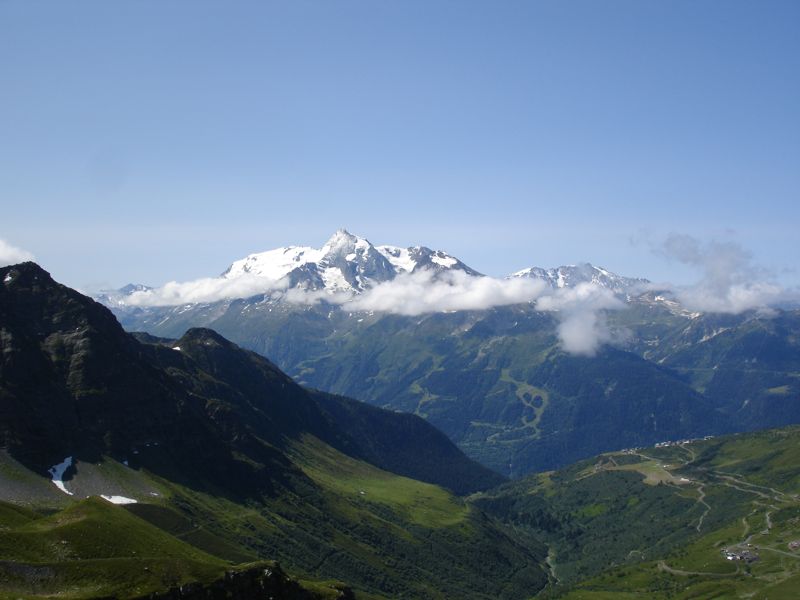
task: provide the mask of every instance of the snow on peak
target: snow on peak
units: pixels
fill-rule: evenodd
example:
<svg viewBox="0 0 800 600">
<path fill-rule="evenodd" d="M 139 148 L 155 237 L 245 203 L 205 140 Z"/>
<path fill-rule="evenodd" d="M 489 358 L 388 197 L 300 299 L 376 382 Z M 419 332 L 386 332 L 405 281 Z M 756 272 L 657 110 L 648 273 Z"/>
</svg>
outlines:
<svg viewBox="0 0 800 600">
<path fill-rule="evenodd" d="M 286 276 L 293 270 L 305 264 L 318 262 L 322 257 L 322 251 L 310 247 L 294 246 L 289 246 L 250 255 L 233 263 L 221 276 L 227 279 L 232 279 L 246 274 L 250 274 L 274 280 L 278 280 Z"/>
<path fill-rule="evenodd" d="M 376 246 L 376 250 L 384 256 L 392 265 L 397 273 L 409 273 L 413 271 L 417 264 L 410 252 L 416 248 L 402 248 L 388 245 Z"/>
<path fill-rule="evenodd" d="M 233 279 L 248 274 L 267 278 L 275 281 L 286 279 L 290 288 L 298 287 L 308 290 L 323 289 L 330 292 L 360 292 L 380 282 L 392 279 L 396 274 L 391 264 L 367 239 L 354 235 L 343 229 L 339 229 L 319 249 L 302 246 L 290 246 L 250 255 L 233 263 L 221 276 L 227 279 Z"/>
<path fill-rule="evenodd" d="M 446 268 L 450 268 L 454 266 L 458 261 L 458 260 L 452 257 L 439 252 L 431 256 L 431 261 L 436 264 Z"/>
<path fill-rule="evenodd" d="M 513 273 L 509 278 L 528 278 L 542 280 L 551 287 L 555 289 L 574 287 L 581 283 L 592 283 L 612 291 L 617 294 L 626 294 L 648 283 L 645 279 L 623 277 L 600 267 L 595 266 L 589 263 L 562 266 L 555 268 L 545 269 L 538 267 L 530 267 Z"/>
<path fill-rule="evenodd" d="M 284 278 L 290 288 L 302 288 L 306 290 L 323 290 L 334 293 L 339 292 L 360 293 L 379 283 L 394 279 L 398 274 L 411 272 L 424 268 L 436 271 L 451 270 L 460 270 L 472 275 L 479 275 L 456 258 L 442 251 L 435 251 L 423 246 L 403 248 L 385 245 L 376 247 L 367 239 L 353 234 L 345 229 L 338 229 L 320 249 L 298 246 L 292 246 L 250 255 L 234 263 L 223 274 L 223 278 L 232 279 L 247 274 L 265 277 L 276 281 Z"/>
<path fill-rule="evenodd" d="M 345 229 L 339 229 L 319 248 L 307 246 L 287 246 L 251 254 L 233 262 L 218 278 L 205 278 L 183 283 L 171 282 L 158 290 L 136 285 L 95 296 L 98 301 L 114 309 L 125 310 L 125 307 L 186 305 L 183 310 L 190 310 L 195 304 L 207 302 L 212 303 L 221 298 L 243 298 L 271 293 L 289 294 L 296 290 L 307 292 L 321 291 L 331 294 L 360 294 L 382 283 L 394 280 L 397 275 L 430 270 L 435 278 L 444 272 L 457 271 L 472 276 L 482 275 L 450 254 L 422 246 L 404 248 L 386 245 L 376 247 L 367 239 L 351 233 Z"/>
<path fill-rule="evenodd" d="M 375 248 L 384 255 L 395 268 L 398 273 L 409 273 L 417 269 L 433 269 L 434 271 L 455 270 L 463 271 L 470 275 L 477 276 L 481 274 L 466 265 L 456 258 L 440 250 L 433 250 L 424 246 L 417 246 L 405 248 L 385 245 Z"/>
<path fill-rule="evenodd" d="M 368 241 L 350 233 L 345 229 L 341 228 L 336 231 L 327 241 L 323 246 L 323 250 L 328 252 L 335 251 L 348 247 L 358 247 L 365 248 L 371 245 Z"/>
<path fill-rule="evenodd" d="M 124 305 L 127 297 L 136 292 L 147 292 L 153 288 L 142 284 L 137 284 L 129 283 L 121 288 L 114 290 L 102 290 L 94 297 L 103 304 L 107 306 L 114 307 Z"/>
</svg>

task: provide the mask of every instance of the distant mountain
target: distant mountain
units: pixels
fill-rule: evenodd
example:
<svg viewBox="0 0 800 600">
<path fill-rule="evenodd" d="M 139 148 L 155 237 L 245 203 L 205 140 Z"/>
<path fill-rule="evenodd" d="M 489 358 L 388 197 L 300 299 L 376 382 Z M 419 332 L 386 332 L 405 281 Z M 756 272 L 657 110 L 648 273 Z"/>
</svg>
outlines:
<svg viewBox="0 0 800 600">
<path fill-rule="evenodd" d="M 72 537 L 50 529 L 60 527 L 61 517 L 37 527 L 42 539 L 23 548 L 0 541 L 0 593 L 29 594 L 24 580 L 7 589 L 3 573 L 10 561 L 21 574 L 35 562 L 50 561 L 49 571 L 36 574 L 38 589 L 55 591 L 65 576 L 116 596 L 112 583 L 135 578 L 146 592 L 187 582 L 186 577 L 218 577 L 227 561 L 247 562 L 260 558 L 279 558 L 290 572 L 318 579 L 343 578 L 357 588 L 386 596 L 422 597 L 430 591 L 451 598 L 523 598 L 546 583 L 539 549 L 523 545 L 437 484 L 463 494 L 497 484 L 502 478 L 466 458 L 446 437 L 417 416 L 400 414 L 302 388 L 265 358 L 240 348 L 213 331 L 195 327 L 176 340 L 126 334 L 106 308 L 52 280 L 49 274 L 31 262 L 0 269 L 0 514 L 0 527 L 5 533 L 15 523 L 42 518 L 43 514 L 8 512 L 3 502 L 64 509 L 67 523 L 76 519 L 89 529 Z M 149 543 L 152 560 L 144 574 L 133 566 Z M 77 571 L 83 559 L 101 560 L 89 571 Z M 63 538 L 66 545 L 60 555 L 47 549 Z M 166 568 L 172 574 L 162 582 L 159 574 Z"/>
<path fill-rule="evenodd" d="M 508 277 L 543 281 L 555 295 L 584 284 L 608 290 L 625 302 L 625 310 L 598 312 L 596 325 L 604 332 L 605 347 L 592 357 L 572 357 L 560 350 L 558 311 L 543 313 L 530 303 L 472 311 L 434 312 L 413 317 L 352 309 L 349 305 L 322 299 L 316 305 L 295 304 L 269 294 L 168 307 L 140 307 L 117 303 L 111 307 L 127 330 L 179 338 L 189 327 L 211 327 L 247 348 L 269 357 L 304 384 L 387 408 L 419 414 L 442 430 L 469 456 L 506 475 L 517 476 L 539 469 L 551 468 L 615 447 L 656 442 L 662 437 L 683 436 L 782 425 L 800 420 L 795 340 L 800 329 L 796 311 L 777 311 L 776 316 L 752 312 L 735 315 L 704 314 L 687 309 L 668 291 L 659 290 L 645 279 L 626 277 L 587 263 L 550 269 L 530 267 Z M 405 249 L 371 245 L 368 241 L 340 230 L 320 251 L 307 248 L 283 249 L 237 261 L 227 275 L 246 273 L 290 277 L 294 286 L 361 294 L 388 278 L 425 268 L 456 269 L 469 275 L 478 274 L 451 255 L 422 248 Z M 275 255 L 294 257 L 278 269 Z M 342 277 L 320 274 L 333 267 Z M 335 279 L 346 284 L 327 284 Z"/>
<path fill-rule="evenodd" d="M 479 274 L 449 254 L 424 247 L 401 248 L 390 246 L 374 246 L 366 239 L 351 234 L 341 228 L 319 249 L 301 246 L 290 246 L 251 255 L 234 262 L 221 276 L 225 278 L 234 279 L 246 274 L 255 275 L 276 281 L 285 279 L 291 288 L 300 288 L 308 290 L 325 290 L 331 292 L 362 292 L 377 284 L 394 279 L 398 274 L 409 273 L 422 268 L 429 268 L 437 271 L 460 270 L 472 275 Z"/>
<path fill-rule="evenodd" d="M 601 267 L 593 266 L 589 262 L 577 265 L 562 266 L 555 268 L 545 269 L 537 267 L 530 267 L 513 273 L 509 278 L 525 278 L 541 280 L 554 289 L 571 288 L 583 283 L 590 283 L 610 290 L 617 294 L 623 295 L 634 294 L 639 295 L 650 282 L 645 279 L 624 277 L 613 273 Z"/>
<path fill-rule="evenodd" d="M 151 290 L 152 287 L 141 284 L 136 284 L 130 283 L 116 290 L 102 290 L 93 297 L 98 302 L 109 307 L 124 306 L 128 297 L 135 292 L 143 292 Z"/>
<path fill-rule="evenodd" d="M 348 312 L 328 305 L 310 306 L 273 305 L 241 300 L 186 310 L 184 306 L 165 313 L 118 313 L 127 327 L 172 336 L 194 324 L 213 327 L 247 347 L 270 357 L 306 385 L 363 400 L 375 405 L 421 415 L 442 430 L 471 457 L 504 474 L 516 476 L 540 469 L 548 469 L 615 447 L 653 443 L 665 438 L 723 431 L 731 426 L 726 416 L 674 372 L 630 352 L 609 348 L 592 357 L 572 357 L 559 349 L 554 317 L 527 305 L 448 313 L 433 313 L 416 317 Z M 661 314 L 669 330 L 688 320 L 656 307 L 646 309 L 648 315 Z"/>
<path fill-rule="evenodd" d="M 220 278 L 232 281 L 247 275 L 264 278 L 266 287 L 282 281 L 289 289 L 296 288 L 309 291 L 325 291 L 332 294 L 341 292 L 360 294 L 381 283 L 389 281 L 402 274 L 417 273 L 426 270 L 439 274 L 449 272 L 461 272 L 478 278 L 482 274 L 446 252 L 421 246 L 403 248 L 389 245 L 374 245 L 368 240 L 341 229 L 333 234 L 320 249 L 307 246 L 289 246 L 252 254 L 234 262 L 221 274 Z M 542 280 L 553 289 L 570 288 L 582 283 L 591 283 L 610 290 L 621 296 L 641 294 L 649 282 L 645 279 L 624 277 L 586 263 L 547 269 L 533 266 L 511 274 L 507 278 L 526 278 Z M 123 310 L 127 306 L 126 298 L 135 292 L 147 292 L 154 288 L 139 284 L 129 284 L 118 290 L 107 290 L 95 295 L 95 299 L 108 307 Z"/>
</svg>

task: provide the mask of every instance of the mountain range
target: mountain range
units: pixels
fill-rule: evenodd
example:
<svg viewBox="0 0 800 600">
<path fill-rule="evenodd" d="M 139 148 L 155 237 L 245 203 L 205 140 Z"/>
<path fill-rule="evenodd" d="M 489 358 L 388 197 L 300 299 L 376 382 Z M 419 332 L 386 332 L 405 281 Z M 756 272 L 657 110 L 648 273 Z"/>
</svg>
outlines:
<svg viewBox="0 0 800 600">
<path fill-rule="evenodd" d="M 451 255 L 422 247 L 402 248 L 378 246 L 340 229 L 321 249 L 290 247 L 252 255 L 234 263 L 216 282 L 259 280 L 269 289 L 256 294 L 250 286 L 246 296 L 166 306 L 147 305 L 158 292 L 138 287 L 97 297 L 111 308 L 126 329 L 176 339 L 191 327 L 210 327 L 239 344 L 267 357 L 305 385 L 357 398 L 375 405 L 420 415 L 446 433 L 470 457 L 509 477 L 554 468 L 596 453 L 674 438 L 754 429 L 796 422 L 800 417 L 800 343 L 800 311 L 791 310 L 720 315 L 687 310 L 669 291 L 657 289 L 645 279 L 621 276 L 589 264 L 544 269 L 530 266 L 502 280 L 510 283 L 528 281 L 555 306 L 548 311 L 523 296 L 501 305 L 455 310 L 436 310 L 434 306 L 418 314 L 403 314 L 403 309 L 358 309 L 340 297 L 365 297 L 380 290 L 381 298 L 407 292 L 400 278 L 428 274 L 411 288 L 416 295 L 431 289 L 461 296 L 470 292 L 462 280 L 479 281 L 479 274 Z M 581 337 L 589 332 L 600 341 L 581 354 L 565 351 L 565 330 Z M 595 297 L 603 299 L 599 309 L 588 302 Z M 298 301 L 285 291 L 301 292 Z"/>
<path fill-rule="evenodd" d="M 428 271 L 436 275 L 457 272 L 473 277 L 483 277 L 480 273 L 449 253 L 419 245 L 405 248 L 388 245 L 374 245 L 368 240 L 340 228 L 319 249 L 306 246 L 289 246 L 252 254 L 233 262 L 218 278 L 231 282 L 246 276 L 261 278 L 265 292 L 275 288 L 326 292 L 332 295 L 339 293 L 361 294 L 380 284 L 394 280 L 397 276 Z M 622 277 L 599 267 L 587 263 L 548 269 L 529 267 L 509 275 L 506 279 L 525 279 L 538 280 L 555 289 L 574 287 L 581 283 L 592 283 L 624 296 L 644 289 L 649 283 L 646 279 Z M 153 291 L 152 287 L 140 284 L 129 284 L 118 290 L 106 290 L 96 295 L 96 299 L 113 308 L 138 305 L 137 300 L 144 300 L 144 305 L 160 305 L 158 300 L 148 301 L 148 293 Z"/>
<path fill-rule="evenodd" d="M 0 549 L 19 566 L 0 566 L 0 580 L 35 571 L 35 562 L 56 561 L 40 579 L 41 590 L 57 590 L 69 576 L 91 589 L 93 574 L 81 571 L 82 560 L 112 560 L 103 550 L 120 528 L 159 539 L 166 554 L 144 554 L 177 561 L 165 572 L 135 577 L 135 555 L 119 563 L 119 582 L 106 582 L 95 593 L 130 593 L 133 583 L 142 593 L 193 578 L 222 577 L 226 564 L 248 562 L 260 557 L 278 559 L 293 571 L 318 579 L 343 578 L 359 589 L 390 595 L 438 595 L 478 598 L 523 596 L 547 583 L 534 547 L 524 547 L 453 495 L 484 489 L 503 481 L 500 476 L 466 458 L 447 438 L 419 417 L 387 411 L 334 395 L 303 389 L 265 358 L 239 348 L 209 329 L 190 329 L 177 342 L 125 333 L 108 309 L 56 282 L 36 264 L 28 263 L 0 269 L 0 322 L 2 326 L 2 359 L 0 363 L 0 501 L 21 502 L 42 512 L 24 515 L 37 535 L 18 534 L 38 548 L 27 553 L 6 545 Z M 56 508 L 69 512 L 49 523 L 38 519 Z M 180 545 L 150 527 L 174 533 L 182 530 Z M 84 526 L 98 539 L 86 548 Z M 75 521 L 80 532 L 70 533 L 62 525 Z M 65 546 L 42 550 L 61 538 Z M 425 573 L 435 565 L 436 581 Z"/>
<path fill-rule="evenodd" d="M 56 282 L 36 264 L 26 263 L 0 269 L 0 598 L 257 599 L 540 598 L 793 598 L 800 587 L 800 465 L 797 427 L 718 437 L 670 438 L 651 448 L 643 444 L 600 454 L 565 467 L 508 481 L 464 456 L 444 435 L 418 416 L 391 411 L 299 385 L 267 358 L 236 346 L 213 330 L 193 327 L 174 339 L 125 332 L 107 308 Z M 474 373 L 488 372 L 533 413 L 526 429 L 542 431 L 553 418 L 596 445 L 605 427 L 646 438 L 649 423 L 660 434 L 734 415 L 753 406 L 779 420 L 793 407 L 793 388 L 758 378 L 762 367 L 778 379 L 794 368 L 794 314 L 732 318 L 697 317 L 677 340 L 661 333 L 660 344 L 643 344 L 651 358 L 612 348 L 591 357 L 572 357 L 552 347 L 536 362 L 524 344 L 553 337 L 551 316 L 530 312 L 523 337 L 514 333 L 527 309 L 518 306 L 482 312 L 440 314 L 415 323 L 429 335 L 412 337 L 407 318 L 374 316 L 382 334 L 352 339 L 353 344 L 391 339 L 395 352 L 410 342 L 412 354 L 437 350 L 444 358 L 434 370 L 420 370 L 429 389 L 451 385 L 464 398 L 484 398 L 480 409 L 509 409 L 504 394 L 467 393 L 486 384 Z M 468 344 L 444 349 L 434 341 L 454 325 L 469 323 L 485 355 L 504 330 L 511 348 L 490 357 L 480 371 L 447 362 L 451 349 L 466 351 Z M 716 381 L 720 353 L 751 397 L 746 404 L 713 402 L 709 392 L 732 376 Z M 564 460 L 571 448 L 553 445 L 558 431 L 525 440 L 552 451 L 551 460 Z M 662 324 L 649 319 L 648 337 L 683 316 L 664 310 Z M 547 388 L 518 379 L 519 370 L 532 366 Z M 384 376 L 384 386 L 407 365 L 401 362 Z M 491 449 L 513 445 L 498 434 Z M 428 397 L 433 409 L 454 402 Z M 435 372 L 465 380 L 453 384 Z M 344 364 L 355 354 L 339 353 Z"/>
</svg>

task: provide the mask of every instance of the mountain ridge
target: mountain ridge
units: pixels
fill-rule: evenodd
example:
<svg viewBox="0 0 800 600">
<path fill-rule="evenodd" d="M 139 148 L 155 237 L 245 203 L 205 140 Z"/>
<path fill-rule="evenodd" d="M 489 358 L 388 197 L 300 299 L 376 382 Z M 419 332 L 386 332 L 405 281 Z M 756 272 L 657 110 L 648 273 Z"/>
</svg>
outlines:
<svg viewBox="0 0 800 600">
<path fill-rule="evenodd" d="M 218 279 L 232 281 L 245 276 L 263 278 L 266 288 L 324 291 L 330 294 L 345 293 L 362 294 L 380 284 L 391 281 L 401 275 L 408 275 L 426 270 L 438 275 L 446 273 L 462 273 L 471 277 L 484 277 L 480 273 L 449 253 L 424 246 L 401 247 L 389 245 L 373 245 L 368 239 L 352 234 L 345 229 L 338 229 L 319 249 L 308 246 L 288 246 L 250 254 L 234 262 L 220 275 Z M 540 280 L 552 289 L 571 288 L 583 283 L 591 283 L 623 297 L 642 291 L 650 282 L 642 278 L 624 277 L 588 263 L 550 268 L 529 267 L 507 275 L 505 279 L 531 279 Z M 155 288 L 141 284 L 129 284 L 119 289 L 102 291 L 94 296 L 97 300 L 112 308 L 120 308 L 129 303 L 125 300 L 134 294 L 146 294 Z"/>
<path fill-rule="evenodd" d="M 141 343 L 123 330 L 109 309 L 56 282 L 34 262 L 1 268 L 0 275 L 7 280 L 0 289 L 0 318 L 4 356 L 0 366 L 3 384 L 0 445 L 26 460 L 28 454 L 39 469 L 80 448 L 92 453 L 102 452 L 129 459 L 133 449 L 154 438 L 175 443 L 176 459 L 180 465 L 188 459 L 187 452 L 203 453 L 217 446 L 218 437 L 257 451 L 267 460 L 280 460 L 275 453 L 282 438 L 308 432 L 344 451 L 349 448 L 365 453 L 352 434 L 342 434 L 344 422 L 334 420 L 315 398 L 263 356 L 242 349 L 210 329 L 192 328 L 173 343 Z M 247 432 L 254 427 L 273 442 L 264 446 Z M 474 471 L 490 485 L 498 480 L 476 464 Z M 385 419 L 403 420 L 408 417 L 387 412 Z M 431 427 L 416 416 L 419 432 Z M 219 431 L 211 437 L 208 427 L 213 422 Z M 354 435 L 369 438 L 371 432 L 364 430 Z M 441 437 L 439 447 L 450 444 Z M 350 403 L 350 413 L 360 407 Z M 373 407 L 362 407 L 372 414 Z M 454 465 L 453 471 L 465 473 Z"/>
<path fill-rule="evenodd" d="M 0 269 L 0 493 L 0 518 L 20 522 L 19 512 L 2 503 L 10 500 L 34 507 L 37 536 L 14 528 L 10 540 L 29 540 L 23 546 L 0 539 L 0 569 L 0 590 L 7 565 L 25 575 L 32 561 L 49 560 L 47 573 L 38 575 L 38 590 L 58 590 L 60 579 L 134 598 L 136 589 L 161 591 L 198 577 L 211 581 L 231 561 L 278 558 L 290 573 L 318 579 L 342 578 L 375 597 L 459 597 L 483 600 L 500 596 L 521 599 L 546 584 L 541 545 L 524 544 L 444 487 L 463 494 L 495 485 L 503 478 L 466 458 L 447 438 L 419 417 L 395 413 L 300 387 L 264 357 L 239 348 L 212 330 L 195 327 L 174 341 L 125 333 L 107 308 L 56 282 L 38 265 L 27 263 Z M 139 556 L 149 556 L 144 575 Z"/>
</svg>

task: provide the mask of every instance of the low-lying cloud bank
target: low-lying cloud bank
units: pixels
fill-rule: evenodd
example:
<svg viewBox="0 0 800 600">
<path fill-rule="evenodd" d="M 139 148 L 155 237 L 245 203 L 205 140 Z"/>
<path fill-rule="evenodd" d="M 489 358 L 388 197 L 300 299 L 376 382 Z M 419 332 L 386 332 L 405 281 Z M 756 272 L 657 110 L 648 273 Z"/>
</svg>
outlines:
<svg viewBox="0 0 800 600">
<path fill-rule="evenodd" d="M 32 260 L 34 259 L 33 254 L 22 249 L 16 247 L 8 243 L 4 240 L 0 238 L 0 266 L 6 266 Z"/>
<path fill-rule="evenodd" d="M 381 283 L 360 294 L 289 288 L 286 279 L 276 280 L 249 274 L 233 278 L 207 278 L 183 283 L 171 282 L 160 288 L 136 292 L 126 299 L 127 304 L 135 306 L 174 306 L 264 295 L 272 299 L 296 304 L 311 305 L 323 302 L 345 306 L 352 311 L 372 311 L 411 316 L 444 311 L 478 310 L 523 303 L 532 303 L 537 311 L 552 313 L 559 322 L 557 332 L 564 351 L 581 355 L 594 355 L 602 345 L 614 340 L 605 318 L 608 311 L 623 309 L 627 305 L 608 289 L 594 283 L 582 283 L 570 288 L 553 289 L 541 280 L 521 278 L 500 279 L 470 276 L 461 271 L 424 271 L 400 274 L 393 280 Z M 671 235 L 655 250 L 658 254 L 701 269 L 702 276 L 695 285 L 680 287 L 667 284 L 652 287 L 661 291 L 668 290 L 689 310 L 704 312 L 739 313 L 754 309 L 765 309 L 778 303 L 800 299 L 797 293 L 787 291 L 771 281 L 767 272 L 755 266 L 750 255 L 739 245 L 731 243 L 705 243 L 686 235 Z"/>
<path fill-rule="evenodd" d="M 465 310 L 479 310 L 533 301 L 542 295 L 547 288 L 546 284 L 538 280 L 526 279 L 502 280 L 489 277 L 476 277 L 468 275 L 462 271 L 452 271 L 437 275 L 434 271 L 424 270 L 416 273 L 398 275 L 394 280 L 379 284 L 367 292 L 352 299 L 348 304 L 353 310 L 387 312 L 409 316 L 435 312 Z"/>
<path fill-rule="evenodd" d="M 274 280 L 254 275 L 247 274 L 239 277 L 229 279 L 223 278 L 203 278 L 187 282 L 180 282 L 172 281 L 159 288 L 137 291 L 129 295 L 125 301 L 128 305 L 141 307 L 156 306 L 175 306 L 185 304 L 210 303 L 228 299 L 243 298 L 286 289 L 287 282 Z"/>
<path fill-rule="evenodd" d="M 593 355 L 601 345 L 611 339 L 604 317 L 604 311 L 624 308 L 624 304 L 610 291 L 595 284 L 583 283 L 573 288 L 553 289 L 541 280 L 520 278 L 504 279 L 471 276 L 461 271 L 436 272 L 431 269 L 400 275 L 393 280 L 381 283 L 360 294 L 343 292 L 333 293 L 322 290 L 309 291 L 296 288 L 287 289 L 287 282 L 250 275 L 229 279 L 221 278 L 206 278 L 183 283 L 171 282 L 160 288 L 135 292 L 126 299 L 127 304 L 135 306 L 173 306 L 185 304 L 208 303 L 228 299 L 267 295 L 272 299 L 298 304 L 311 305 L 324 301 L 330 304 L 346 305 L 349 310 L 382 312 L 407 316 L 415 316 L 428 313 L 467 310 L 479 310 L 524 303 L 534 303 L 537 310 L 553 313 L 560 322 L 558 333 L 564 349 L 573 354 Z"/>
<path fill-rule="evenodd" d="M 730 242 L 713 242 L 704 243 L 692 236 L 672 234 L 655 250 L 658 254 L 701 270 L 701 277 L 695 284 L 688 286 L 675 286 L 671 289 L 679 301 L 687 308 L 694 311 L 737 314 L 754 309 L 765 309 L 783 302 L 797 301 L 800 296 L 796 291 L 787 290 L 775 283 L 768 271 L 754 264 L 751 254 L 738 244 Z"/>
</svg>

